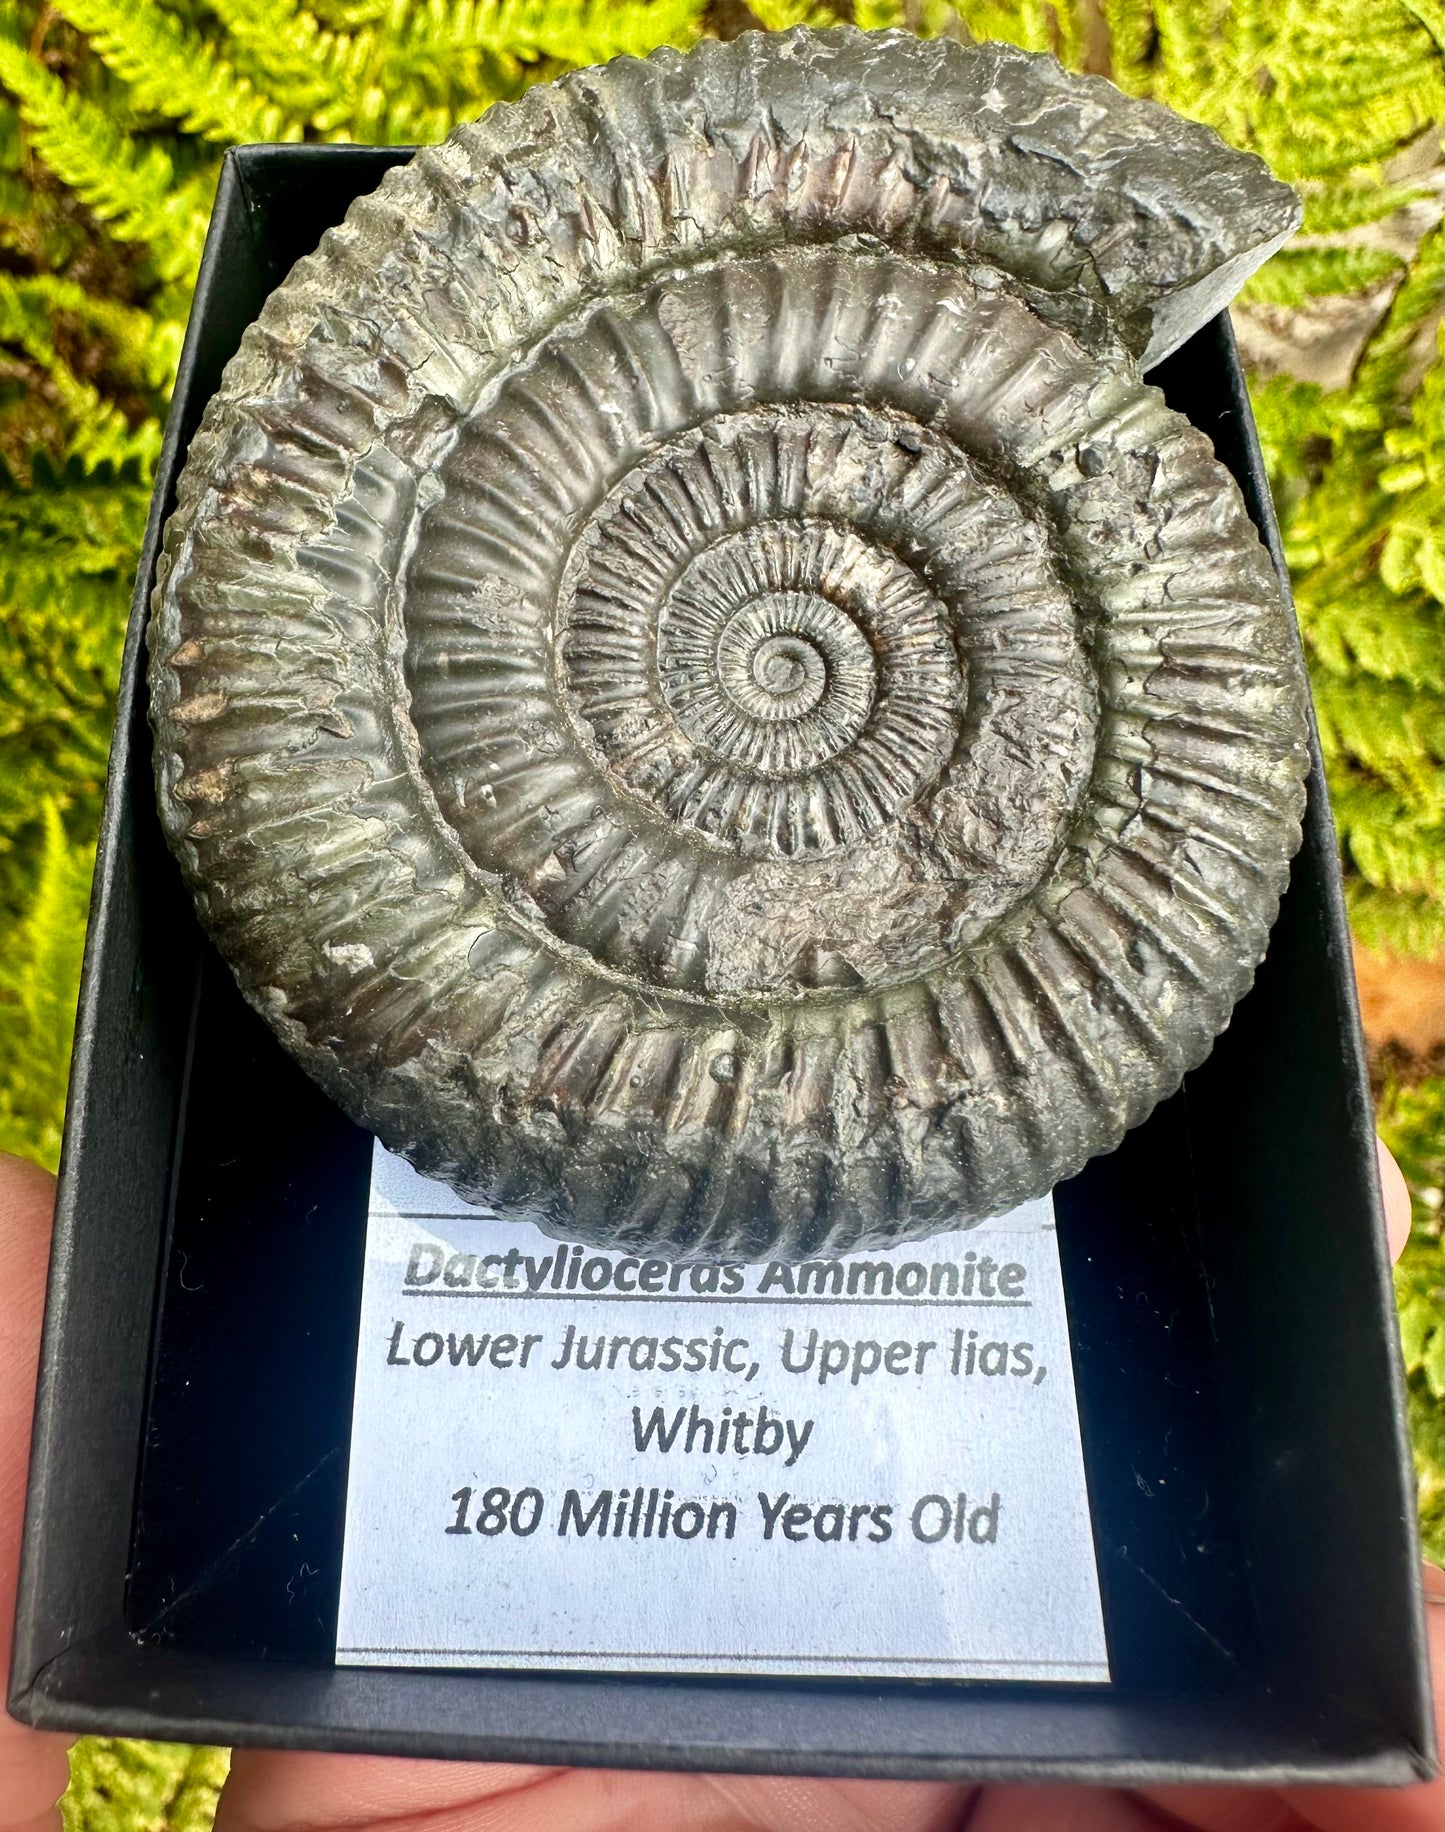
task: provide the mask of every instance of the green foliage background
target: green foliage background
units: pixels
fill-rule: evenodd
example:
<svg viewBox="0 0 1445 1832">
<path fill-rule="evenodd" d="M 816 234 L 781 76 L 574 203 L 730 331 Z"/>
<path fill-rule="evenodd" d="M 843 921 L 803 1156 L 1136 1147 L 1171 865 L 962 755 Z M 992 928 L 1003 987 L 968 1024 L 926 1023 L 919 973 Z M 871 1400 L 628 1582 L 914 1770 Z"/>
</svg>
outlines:
<svg viewBox="0 0 1445 1832">
<path fill-rule="evenodd" d="M 434 141 L 489 104 L 570 67 L 760 25 L 839 22 L 1014 41 L 1169 104 L 1261 154 L 1306 196 L 1305 230 L 1251 282 L 1247 306 L 1264 326 L 1307 324 L 1361 306 L 1366 334 L 1342 374 L 1308 380 L 1309 364 L 1261 362 L 1254 397 L 1295 581 L 1357 935 L 1373 947 L 1430 959 L 1445 943 L 1442 480 L 1441 229 L 1429 175 L 1442 116 L 1440 0 L 847 0 L 310 0 L 0 0 L 0 1146 L 55 1164 L 90 875 L 126 609 L 161 433 L 222 149 L 256 140 Z M 1426 1544 L 1441 1557 L 1445 1328 L 1441 1328 L 1441 1079 L 1417 1066 L 1383 1085 L 1380 1121 L 1413 1186 L 1416 1226 L 1397 1277 Z M 91 1741 L 77 1746 L 68 1827 L 204 1827 L 225 1765 L 219 1754 Z"/>
</svg>

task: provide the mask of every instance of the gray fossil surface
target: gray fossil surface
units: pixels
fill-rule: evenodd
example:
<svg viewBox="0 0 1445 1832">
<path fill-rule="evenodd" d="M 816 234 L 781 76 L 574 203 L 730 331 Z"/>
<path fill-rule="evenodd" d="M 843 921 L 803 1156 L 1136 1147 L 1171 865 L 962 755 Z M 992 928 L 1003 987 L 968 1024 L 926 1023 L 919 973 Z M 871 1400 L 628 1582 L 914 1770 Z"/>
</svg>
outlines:
<svg viewBox="0 0 1445 1832">
<path fill-rule="evenodd" d="M 807 1256 L 958 1226 L 1040 1193 L 1116 1142 L 1205 1055 L 1260 961 L 1300 831 L 1307 705 L 1293 618 L 1234 484 L 1200 434 L 1142 380 L 1141 367 L 1188 335 L 1296 225 L 1294 195 L 1204 129 L 1021 51 L 803 29 L 615 63 L 534 89 L 395 171 L 299 264 L 247 332 L 193 442 L 166 535 L 149 636 L 160 812 L 204 919 L 250 1000 L 339 1103 L 424 1171 L 559 1233 L 676 1254 Z"/>
</svg>

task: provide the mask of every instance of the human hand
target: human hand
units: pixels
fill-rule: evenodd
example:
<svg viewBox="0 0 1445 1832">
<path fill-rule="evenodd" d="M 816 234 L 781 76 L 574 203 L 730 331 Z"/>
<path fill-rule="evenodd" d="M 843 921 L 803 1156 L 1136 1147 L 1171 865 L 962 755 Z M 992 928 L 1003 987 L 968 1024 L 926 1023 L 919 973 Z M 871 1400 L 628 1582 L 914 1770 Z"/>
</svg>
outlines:
<svg viewBox="0 0 1445 1832">
<path fill-rule="evenodd" d="M 0 1153 L 0 1674 L 8 1675 L 37 1364 L 55 1181 L 37 1166 Z M 0 1714 L 0 1832 L 50 1832 L 59 1822 L 53 1806 L 67 1784 L 66 1737 L 37 1733 Z"/>
<path fill-rule="evenodd" d="M 1101 1788 L 955 1785 L 660 1774 L 412 1761 L 370 1757 L 237 1751 L 216 1824 L 221 1832 L 572 1832 L 838 1832 L 1074 1832 L 1438 1832 L 1445 1817 L 1445 1789 L 1439 1781 L 1401 1790 L 1176 1788 L 1130 1791 Z M 8 1661 L 53 1189 L 52 1179 L 21 1161 L 0 1155 L 0 1671 Z M 0 1832 L 58 1832 L 54 1803 L 66 1785 L 65 1738 L 31 1730 L 0 1716 Z M 1392 1251 L 1398 1256 L 1410 1228 L 1409 1196 L 1400 1170 L 1381 1148 L 1381 1166 Z M 1445 1693 L 1445 1591 L 1436 1581 L 1429 1608 L 1436 1705 Z"/>
</svg>

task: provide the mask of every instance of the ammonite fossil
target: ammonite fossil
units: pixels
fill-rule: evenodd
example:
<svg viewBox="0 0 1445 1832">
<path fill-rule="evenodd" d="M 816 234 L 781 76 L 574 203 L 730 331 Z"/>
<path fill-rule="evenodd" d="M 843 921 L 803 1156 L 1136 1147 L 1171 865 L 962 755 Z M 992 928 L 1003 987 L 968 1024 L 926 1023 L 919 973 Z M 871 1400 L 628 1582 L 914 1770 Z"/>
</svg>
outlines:
<svg viewBox="0 0 1445 1832">
<path fill-rule="evenodd" d="M 962 1224 L 1041 1192 L 1120 1138 L 1204 1056 L 1259 962 L 1298 837 L 1306 756 L 1303 676 L 1289 612 L 1235 487 L 1202 437 L 1141 380 L 1295 225 L 1294 196 L 1205 130 L 1025 53 L 854 32 L 797 32 L 623 61 L 535 89 L 397 170 L 299 265 L 248 332 L 193 443 L 165 544 L 150 637 L 161 812 L 205 920 L 251 1001 L 340 1103 L 421 1168 L 558 1232 L 677 1253 L 806 1255 Z"/>
</svg>

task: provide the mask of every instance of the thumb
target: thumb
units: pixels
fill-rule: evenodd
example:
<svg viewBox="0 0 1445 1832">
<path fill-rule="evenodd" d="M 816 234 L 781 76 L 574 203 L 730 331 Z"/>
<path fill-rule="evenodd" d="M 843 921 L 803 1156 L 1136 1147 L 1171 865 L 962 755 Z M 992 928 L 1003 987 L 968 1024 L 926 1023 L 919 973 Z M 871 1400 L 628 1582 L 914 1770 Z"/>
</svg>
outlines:
<svg viewBox="0 0 1445 1832">
<path fill-rule="evenodd" d="M 23 1511 L 55 1179 L 34 1165 L 0 1152 L 0 1675 L 8 1674 Z M 53 1832 L 61 1826 L 56 1804 L 67 1783 L 66 1738 L 34 1731 L 0 1714 L 0 1832 Z"/>
</svg>

